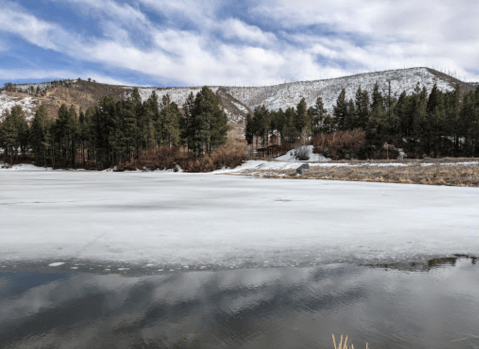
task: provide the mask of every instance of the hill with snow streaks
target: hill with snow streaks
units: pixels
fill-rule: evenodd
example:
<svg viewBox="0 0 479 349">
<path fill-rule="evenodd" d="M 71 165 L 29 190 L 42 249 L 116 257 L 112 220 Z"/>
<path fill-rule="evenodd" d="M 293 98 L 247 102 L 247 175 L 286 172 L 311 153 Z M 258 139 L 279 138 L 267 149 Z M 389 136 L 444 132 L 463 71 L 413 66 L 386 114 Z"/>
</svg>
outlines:
<svg viewBox="0 0 479 349">
<path fill-rule="evenodd" d="M 382 94 L 387 97 L 390 88 L 391 96 L 397 98 L 404 91 L 410 96 L 418 84 L 421 89 L 425 87 L 429 94 L 435 83 L 442 92 L 453 91 L 455 84 L 460 84 L 461 92 L 465 93 L 474 89 L 477 83 L 466 83 L 431 68 L 413 68 L 366 73 L 337 78 L 311 81 L 302 81 L 271 86 L 255 87 L 209 86 L 213 92 L 218 93 L 222 100 L 228 119 L 231 123 L 244 124 L 247 113 L 252 113 L 254 108 L 264 104 L 270 110 L 286 109 L 290 107 L 296 107 L 301 98 L 305 98 L 308 106 L 313 106 L 319 96 L 323 98 L 325 108 L 331 113 L 341 91 L 345 88 L 347 100 L 354 99 L 358 87 L 368 91 L 371 96 L 375 84 L 377 83 Z M 98 102 L 103 95 L 111 95 L 116 99 L 125 99 L 131 96 L 134 86 L 116 86 L 81 80 L 66 80 L 62 82 L 17 85 L 13 86 L 18 92 L 13 92 L 4 93 L 0 99 L 0 112 L 11 109 L 12 105 L 21 105 L 30 118 L 40 103 L 46 105 L 49 116 L 54 117 L 61 104 L 73 105 L 84 110 Z M 202 87 L 178 87 L 174 88 L 138 87 L 142 102 L 150 97 L 154 90 L 160 99 L 168 93 L 172 101 L 182 107 L 191 92 L 196 95 Z M 35 94 L 38 87 L 41 92 Z"/>
<path fill-rule="evenodd" d="M 404 91 L 409 95 L 413 93 L 418 82 L 420 87 L 426 87 L 428 94 L 436 83 L 439 90 L 444 92 L 453 90 L 456 83 L 459 83 L 464 92 L 470 91 L 472 86 L 451 77 L 428 68 L 412 68 L 410 69 L 394 70 L 371 73 L 367 73 L 338 78 L 322 80 L 297 82 L 265 87 L 233 87 L 225 88 L 226 92 L 244 103 L 251 109 L 264 104 L 270 110 L 285 109 L 289 107 L 295 107 L 301 99 L 305 98 L 307 105 L 311 106 L 315 104 L 317 98 L 321 96 L 325 107 L 331 113 L 337 98 L 344 88 L 346 92 L 346 100 L 354 99 L 358 87 L 368 91 L 370 97 L 377 82 L 383 96 L 388 96 L 390 83 L 391 97 L 397 98 Z"/>
<path fill-rule="evenodd" d="M 6 111 L 10 112 L 12 108 L 16 106 L 20 106 L 24 112 L 27 120 L 28 121 L 32 119 L 37 109 L 38 105 L 38 101 L 32 97 L 15 97 L 11 96 L 6 93 L 0 93 L 0 121 L 2 121 L 2 117 Z"/>
</svg>

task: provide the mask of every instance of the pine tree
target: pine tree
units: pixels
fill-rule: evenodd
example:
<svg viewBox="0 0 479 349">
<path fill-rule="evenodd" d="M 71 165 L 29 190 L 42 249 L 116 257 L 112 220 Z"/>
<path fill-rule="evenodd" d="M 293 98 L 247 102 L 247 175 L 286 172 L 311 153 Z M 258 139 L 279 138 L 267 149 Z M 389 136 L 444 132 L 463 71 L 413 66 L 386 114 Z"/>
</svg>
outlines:
<svg viewBox="0 0 479 349">
<path fill-rule="evenodd" d="M 39 159 L 43 159 L 43 164 L 46 165 L 47 163 L 47 158 L 48 150 L 50 146 L 50 133 L 49 124 L 46 115 L 46 109 L 42 104 L 36 112 L 32 122 L 31 131 L 31 144 L 34 154 L 36 162 L 39 163 Z"/>
<path fill-rule="evenodd" d="M 27 122 L 25 118 L 25 115 L 23 111 L 20 106 L 14 106 L 11 111 L 11 117 L 16 126 L 17 132 L 18 132 L 17 137 L 17 152 L 19 147 L 22 155 L 26 155 L 27 151 L 29 147 L 29 127 Z"/>
<path fill-rule="evenodd" d="M 160 106 L 158 96 L 154 90 L 151 95 L 148 99 L 146 103 L 148 108 L 150 112 L 150 117 L 153 122 L 155 131 L 154 140 L 155 138 L 155 145 L 158 146 L 162 145 L 162 121 L 160 117 Z"/>
<path fill-rule="evenodd" d="M 184 116 L 181 120 L 180 125 L 181 129 L 181 133 L 180 135 L 186 144 L 188 148 L 194 150 L 195 146 L 194 138 L 195 134 L 195 129 L 194 125 L 195 123 L 194 116 L 195 98 L 192 91 L 187 98 L 183 106 L 183 110 Z"/>
<path fill-rule="evenodd" d="M 312 131 L 313 135 L 325 132 L 324 129 L 324 124 L 327 112 L 324 106 L 323 102 L 322 97 L 318 97 L 314 106 L 313 106 L 308 109 L 308 113 L 311 121 L 311 125 L 310 127 Z"/>
<path fill-rule="evenodd" d="M 413 122 L 413 141 L 415 145 L 415 150 L 419 155 L 423 154 L 426 150 L 425 148 L 423 135 L 427 132 L 426 129 L 428 127 L 427 114 L 427 92 L 424 86 L 423 89 L 418 93 L 417 88 L 411 104 L 412 110 L 411 110 Z"/>
<path fill-rule="evenodd" d="M 285 111 L 284 116 L 284 129 L 283 127 L 284 136 L 287 142 L 289 142 L 293 143 L 297 141 L 301 134 L 297 129 L 295 126 L 294 121 L 296 114 L 295 109 L 290 107 Z"/>
<path fill-rule="evenodd" d="M 445 132 L 444 128 L 446 119 L 444 102 L 443 93 L 439 91 L 435 83 L 429 96 L 426 109 L 428 116 L 428 122 L 429 126 L 427 128 L 428 133 L 424 135 L 427 145 L 428 143 L 427 150 L 433 149 L 436 158 L 440 150 L 441 144 L 441 139 L 445 139 Z"/>
<path fill-rule="evenodd" d="M 368 123 L 369 116 L 370 110 L 370 103 L 369 96 L 367 90 L 362 91 L 361 87 L 359 86 L 355 96 L 355 107 L 356 121 L 353 128 L 360 128 L 365 130 Z"/>
<path fill-rule="evenodd" d="M 159 125 L 156 129 L 160 129 L 161 139 L 162 145 L 166 145 L 170 147 L 173 145 L 180 145 L 180 119 L 182 116 L 176 103 L 172 102 L 168 93 L 162 97 L 161 110 L 159 117 Z"/>
<path fill-rule="evenodd" d="M 285 140 L 284 135 L 285 119 L 285 115 L 284 111 L 280 108 L 278 111 L 274 112 L 271 114 L 271 118 L 274 119 L 274 124 L 276 131 L 277 129 L 280 134 L 281 140 L 282 143 Z"/>
<path fill-rule="evenodd" d="M 356 114 L 355 107 L 355 105 L 352 99 L 350 99 L 347 105 L 347 112 L 345 116 L 344 125 L 345 130 L 352 130 L 356 127 L 358 118 Z"/>
<path fill-rule="evenodd" d="M 10 161 L 13 165 L 15 157 L 15 160 L 18 156 L 19 138 L 19 134 L 18 125 L 14 117 L 12 117 L 11 113 L 7 112 L 6 111 L 6 115 L 2 125 L 0 137 L 2 145 L 4 149 L 6 156 L 10 156 Z"/>
<path fill-rule="evenodd" d="M 382 144 L 385 137 L 386 125 L 386 121 L 387 113 L 384 104 L 384 100 L 379 90 L 378 84 L 376 82 L 373 92 L 372 97 L 371 110 L 367 126 L 366 127 L 366 135 L 367 139 L 371 145 L 378 146 Z"/>
<path fill-rule="evenodd" d="M 345 97 L 345 89 L 343 89 L 338 97 L 336 101 L 336 104 L 333 108 L 333 113 L 336 119 L 337 126 L 339 130 L 345 130 L 345 124 L 348 113 L 348 104 Z"/>
<path fill-rule="evenodd" d="M 446 124 L 448 134 L 452 135 L 453 139 L 453 155 L 454 157 L 458 156 L 459 152 L 459 139 L 460 135 L 459 124 L 460 102 L 460 98 L 461 94 L 459 84 L 457 84 L 453 92 L 447 92 L 445 96 L 445 100 L 446 118 L 448 121 L 447 126 Z"/>
<path fill-rule="evenodd" d="M 248 145 L 252 145 L 254 136 L 254 126 L 252 120 L 251 114 L 249 113 L 248 113 L 246 118 L 245 137 L 246 140 Z"/>
<path fill-rule="evenodd" d="M 267 145 L 269 129 L 270 129 L 270 116 L 269 112 L 266 107 L 264 105 L 255 108 L 253 118 L 255 135 L 257 138 L 257 142 L 261 136 L 263 146 Z"/>
<path fill-rule="evenodd" d="M 220 97 L 212 92 L 206 85 L 195 97 L 193 108 L 187 112 L 190 113 L 191 124 L 187 126 L 191 129 L 189 145 L 197 155 L 201 155 L 205 149 L 210 152 L 212 148 L 226 143 L 226 135 L 228 130 L 226 114 L 224 112 Z"/>
<path fill-rule="evenodd" d="M 307 105 L 304 97 L 303 97 L 298 104 L 296 108 L 296 113 L 294 123 L 296 130 L 300 133 L 307 127 L 310 125 L 309 115 L 307 113 Z"/>
</svg>

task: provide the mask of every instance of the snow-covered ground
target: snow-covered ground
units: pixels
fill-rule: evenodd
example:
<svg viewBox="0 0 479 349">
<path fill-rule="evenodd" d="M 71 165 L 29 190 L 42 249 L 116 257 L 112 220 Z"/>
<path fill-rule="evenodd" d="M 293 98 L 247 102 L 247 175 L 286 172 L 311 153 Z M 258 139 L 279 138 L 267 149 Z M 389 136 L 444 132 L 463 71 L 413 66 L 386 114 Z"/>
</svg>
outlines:
<svg viewBox="0 0 479 349">
<path fill-rule="evenodd" d="M 288 170 L 297 169 L 302 164 L 306 162 L 308 163 L 310 167 L 364 167 L 368 166 L 373 167 L 404 167 L 417 165 L 416 163 L 380 162 L 375 163 L 373 162 L 367 163 L 363 162 L 359 163 L 337 162 L 326 162 L 330 160 L 317 160 L 303 161 L 295 160 L 293 155 L 283 159 L 283 157 L 279 157 L 274 161 L 266 161 L 260 160 L 248 161 L 234 169 L 225 169 L 213 172 L 216 173 L 225 173 L 238 174 L 247 170 L 250 175 L 258 174 L 266 170 Z M 463 165 L 470 166 L 479 165 L 479 161 L 469 161 L 465 162 L 454 162 L 432 163 L 420 163 L 419 166 L 452 166 Z M 313 154 L 321 157 L 323 155 L 317 154 Z"/>
<path fill-rule="evenodd" d="M 431 256 L 459 253 L 477 256 L 479 249 L 479 190 L 475 188 L 445 187 L 356 182 L 258 179 L 248 177 L 177 173 L 42 171 L 24 171 L 8 170 L 0 172 L 0 265 L 23 261 L 45 260 L 47 264 L 64 262 L 101 260 L 122 263 L 160 265 L 171 262 L 187 267 L 215 265 L 224 267 L 297 265 L 303 263 L 354 262 L 387 262 L 425 259 Z M 248 163 L 243 166 L 262 164 Z"/>
<path fill-rule="evenodd" d="M 274 159 L 281 161 L 298 161 L 297 156 L 301 153 L 305 154 L 308 158 L 309 159 L 305 162 L 316 161 L 324 162 L 327 161 L 331 161 L 331 159 L 327 158 L 320 154 L 313 153 L 313 150 L 314 146 L 312 145 L 307 145 L 309 146 L 304 146 L 289 150 L 285 155 L 276 158 Z"/>
</svg>

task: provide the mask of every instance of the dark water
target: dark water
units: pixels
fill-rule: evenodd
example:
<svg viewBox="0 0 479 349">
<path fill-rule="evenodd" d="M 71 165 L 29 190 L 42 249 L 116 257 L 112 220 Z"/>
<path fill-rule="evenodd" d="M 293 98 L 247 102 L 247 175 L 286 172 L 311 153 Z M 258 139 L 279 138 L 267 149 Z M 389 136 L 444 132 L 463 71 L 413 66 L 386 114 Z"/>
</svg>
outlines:
<svg viewBox="0 0 479 349">
<path fill-rule="evenodd" d="M 331 333 L 349 335 L 356 349 L 364 348 L 367 341 L 371 349 L 388 348 L 479 348 L 479 263 L 470 258 L 452 258 L 431 261 L 420 271 L 412 266 L 395 269 L 390 266 L 374 266 L 333 265 L 309 268 L 283 268 L 182 272 L 145 276 L 102 275 L 80 272 L 59 274 L 10 272 L 0 274 L 0 348 L 278 348 L 333 348 Z"/>
</svg>

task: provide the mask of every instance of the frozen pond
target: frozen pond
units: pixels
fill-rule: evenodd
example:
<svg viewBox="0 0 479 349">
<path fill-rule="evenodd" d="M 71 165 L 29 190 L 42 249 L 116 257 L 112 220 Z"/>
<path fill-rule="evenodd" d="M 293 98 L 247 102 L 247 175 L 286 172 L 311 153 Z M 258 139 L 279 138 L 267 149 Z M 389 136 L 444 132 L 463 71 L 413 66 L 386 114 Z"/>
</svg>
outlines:
<svg viewBox="0 0 479 349">
<path fill-rule="evenodd" d="M 48 273 L 0 272 L 0 347 L 8 349 L 27 348 L 205 348 L 289 349 L 294 348 L 333 348 L 331 335 L 348 334 L 353 340 L 354 348 L 364 348 L 367 341 L 370 348 L 411 349 L 458 349 L 479 347 L 479 264 L 476 259 L 463 257 L 431 260 L 419 267 L 412 264 L 396 269 L 389 266 L 371 267 L 341 264 L 304 268 L 288 267 L 213 271 L 167 272 L 160 275 L 142 275 L 96 274 L 80 272 Z"/>
<path fill-rule="evenodd" d="M 0 347 L 13 348 L 279 348 L 332 348 L 331 333 L 351 335 L 357 348 L 363 348 L 366 341 L 374 348 L 479 348 L 479 272 L 476 262 L 479 249 L 479 188 L 466 188 L 311 180 L 277 180 L 207 174 L 126 173 L 74 171 L 29 171 L 0 170 Z"/>
<path fill-rule="evenodd" d="M 476 256 L 479 250 L 479 188 L 469 188 L 335 181 L 262 179 L 236 176 L 205 174 L 126 173 L 73 171 L 16 171 L 0 170 L 0 266 L 11 268 L 23 263 L 31 271 L 82 268 L 87 271 L 102 263 L 114 263 L 120 268 L 149 268 L 153 270 L 183 268 L 191 270 L 262 267 L 313 266 L 328 263 L 383 263 L 420 261 L 459 254 Z"/>
</svg>

